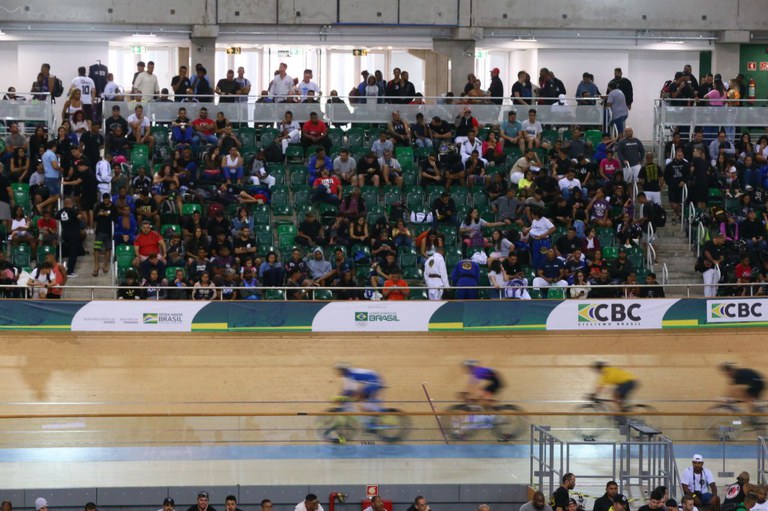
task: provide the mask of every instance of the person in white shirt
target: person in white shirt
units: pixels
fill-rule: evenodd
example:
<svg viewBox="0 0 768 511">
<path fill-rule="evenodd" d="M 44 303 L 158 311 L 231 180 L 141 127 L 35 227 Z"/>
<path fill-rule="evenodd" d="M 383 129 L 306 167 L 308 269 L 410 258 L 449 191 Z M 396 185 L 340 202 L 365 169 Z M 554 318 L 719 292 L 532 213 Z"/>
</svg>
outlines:
<svg viewBox="0 0 768 511">
<path fill-rule="evenodd" d="M 443 254 L 444 250 L 442 247 L 437 247 L 432 255 L 425 261 L 424 270 L 424 278 L 426 286 L 429 288 L 428 295 L 430 300 L 441 300 L 443 295 L 444 289 L 448 287 L 449 283 L 446 264 Z"/>
<path fill-rule="evenodd" d="M 298 503 L 295 507 L 294 511 L 324 511 L 323 507 L 319 503 L 318 497 L 314 494 L 310 493 L 311 494 L 307 494 L 304 501 Z"/>
<path fill-rule="evenodd" d="M 384 185 L 394 184 L 398 186 L 402 186 L 402 169 L 398 160 L 394 157 L 391 149 L 386 149 L 378 160 L 378 162 L 384 176 Z"/>
<path fill-rule="evenodd" d="M 719 508 L 719 498 L 717 495 L 717 484 L 711 471 L 704 467 L 704 458 L 699 454 L 694 454 L 692 458 L 692 465 L 685 470 L 681 476 L 680 481 L 683 490 L 686 495 L 693 495 L 695 506 L 710 505 L 715 506 Z"/>
<path fill-rule="evenodd" d="M 460 153 L 463 165 L 469 159 L 473 151 L 478 151 L 478 154 L 482 154 L 482 141 L 476 137 L 476 130 L 469 130 L 466 140 L 463 141 L 460 146 Z M 480 159 L 487 167 L 488 163 L 487 160 L 481 157 Z"/>
<path fill-rule="evenodd" d="M 119 86 L 114 82 L 114 77 L 112 73 L 108 73 L 106 77 L 107 81 L 103 91 L 102 98 L 106 101 L 115 101 L 120 90 Z"/>
<path fill-rule="evenodd" d="M 537 113 L 536 109 L 529 109 L 528 119 L 522 122 L 521 125 L 526 147 L 535 149 L 540 147 L 550 149 L 551 145 L 544 141 L 542 139 L 543 128 L 540 122 L 536 120 Z"/>
<path fill-rule="evenodd" d="M 532 260 L 532 266 L 537 269 L 544 258 L 544 254 L 551 246 L 551 235 L 555 233 L 556 229 L 554 225 L 548 218 L 544 217 L 540 208 L 536 207 L 531 207 L 531 214 L 532 220 L 530 228 L 524 228 L 522 232 L 523 236 L 527 237 L 531 248 Z"/>
<path fill-rule="evenodd" d="M 151 61 L 147 63 L 146 70 L 138 75 L 134 81 L 133 90 L 133 94 L 141 94 L 141 101 L 147 102 L 153 100 L 156 95 L 160 93 L 157 77 L 153 74 L 154 68 L 154 62 Z"/>
<path fill-rule="evenodd" d="M 766 500 L 766 496 L 768 492 L 768 487 L 761 485 L 756 487 L 756 492 L 757 502 L 753 508 L 749 511 L 768 511 L 768 501 Z"/>
<path fill-rule="evenodd" d="M 287 64 L 284 63 L 280 63 L 278 72 L 277 72 L 269 86 L 268 93 L 275 102 L 284 102 L 289 98 L 287 98 L 294 87 L 293 78 L 286 73 L 287 68 Z"/>
<path fill-rule="evenodd" d="M 313 71 L 310 69 L 305 69 L 304 72 L 303 80 L 299 82 L 297 86 L 302 100 L 306 99 L 309 91 L 313 91 L 314 95 L 320 95 L 320 88 L 316 83 L 312 81 L 313 75 Z"/>
<path fill-rule="evenodd" d="M 301 132 L 301 128 L 299 123 L 293 119 L 292 112 L 287 110 L 284 115 L 284 119 L 278 124 L 277 128 L 280 133 L 276 139 L 281 145 L 284 156 L 289 145 L 290 144 L 296 144 L 300 143 Z"/>
<path fill-rule="evenodd" d="M 576 189 L 581 189 L 581 182 L 574 177 L 574 173 L 573 169 L 569 169 L 564 177 L 558 181 L 559 187 L 563 196 L 566 200 L 570 199 L 571 193 Z"/>
<path fill-rule="evenodd" d="M 141 105 L 137 105 L 134 110 L 134 113 L 128 117 L 127 122 L 129 126 L 128 130 L 127 139 L 140 144 L 148 144 L 150 153 L 151 155 L 154 145 L 154 138 L 151 134 L 150 119 L 143 114 L 143 108 Z"/>
<path fill-rule="evenodd" d="M 83 113 L 90 130 L 90 125 L 93 118 L 93 96 L 96 92 L 95 84 L 93 80 L 86 75 L 86 69 L 83 65 L 78 68 L 78 76 L 74 78 L 70 89 L 78 88 L 81 92 L 81 97 L 80 97 L 83 107 Z"/>
<path fill-rule="evenodd" d="M 104 193 L 111 193 L 111 185 L 113 177 L 113 171 L 110 162 L 103 158 L 98 162 L 97 162 L 95 170 L 97 183 L 98 193 L 99 196 Z"/>
</svg>

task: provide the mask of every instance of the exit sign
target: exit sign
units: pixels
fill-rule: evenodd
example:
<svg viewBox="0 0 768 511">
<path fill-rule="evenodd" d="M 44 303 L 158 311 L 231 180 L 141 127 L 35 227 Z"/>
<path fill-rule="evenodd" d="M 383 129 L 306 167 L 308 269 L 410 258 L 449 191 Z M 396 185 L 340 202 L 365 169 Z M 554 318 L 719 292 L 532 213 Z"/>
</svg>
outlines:
<svg viewBox="0 0 768 511">
<path fill-rule="evenodd" d="M 475 53 L 475 58 L 478 59 L 482 59 L 487 57 L 487 51 L 479 50 L 478 49 Z"/>
<path fill-rule="evenodd" d="M 241 54 L 241 47 L 228 47 L 226 50 L 226 54 L 231 55 L 237 55 Z"/>
<path fill-rule="evenodd" d="M 146 52 L 146 48 L 142 46 L 131 46 L 131 53 L 134 54 L 142 54 Z"/>
<path fill-rule="evenodd" d="M 747 71 L 756 71 L 757 69 L 757 62 L 755 61 L 750 61 L 748 62 L 747 63 Z"/>
<path fill-rule="evenodd" d="M 353 49 L 352 52 L 353 56 L 367 56 L 368 54 L 368 50 L 366 49 Z"/>
</svg>

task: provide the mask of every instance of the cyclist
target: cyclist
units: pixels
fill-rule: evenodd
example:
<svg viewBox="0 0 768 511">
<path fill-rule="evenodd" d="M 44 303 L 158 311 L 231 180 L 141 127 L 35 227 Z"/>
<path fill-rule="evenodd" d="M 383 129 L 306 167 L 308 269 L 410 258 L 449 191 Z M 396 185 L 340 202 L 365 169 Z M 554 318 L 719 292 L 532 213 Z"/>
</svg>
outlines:
<svg viewBox="0 0 768 511">
<path fill-rule="evenodd" d="M 495 401 L 495 397 L 503 387 L 503 383 L 497 372 L 490 368 L 480 366 L 478 360 L 464 360 L 463 365 L 470 376 L 464 396 L 467 401 L 474 401 L 485 406 Z"/>
<path fill-rule="evenodd" d="M 625 411 L 625 404 L 628 399 L 630 393 L 636 388 L 638 384 L 634 375 L 627 371 L 619 368 L 610 366 L 604 361 L 598 361 L 593 364 L 592 368 L 600 374 L 597 386 L 592 396 L 594 399 L 598 396 L 604 387 L 613 386 L 613 398 L 620 411 Z"/>
<path fill-rule="evenodd" d="M 760 400 L 765 386 L 765 382 L 763 376 L 755 370 L 747 368 L 740 368 L 735 363 L 727 362 L 720 365 L 720 369 L 731 379 L 731 386 L 727 393 L 727 397 L 733 400 L 742 401 L 748 404 L 752 411 L 757 411 L 755 406 L 756 402 Z"/>
<path fill-rule="evenodd" d="M 361 403 L 363 410 L 373 412 L 380 412 L 381 408 L 377 397 L 380 391 L 385 388 L 381 376 L 375 371 L 369 369 L 357 368 L 353 368 L 345 363 L 335 364 L 335 368 L 343 379 L 343 384 L 341 395 L 353 401 Z"/>
</svg>

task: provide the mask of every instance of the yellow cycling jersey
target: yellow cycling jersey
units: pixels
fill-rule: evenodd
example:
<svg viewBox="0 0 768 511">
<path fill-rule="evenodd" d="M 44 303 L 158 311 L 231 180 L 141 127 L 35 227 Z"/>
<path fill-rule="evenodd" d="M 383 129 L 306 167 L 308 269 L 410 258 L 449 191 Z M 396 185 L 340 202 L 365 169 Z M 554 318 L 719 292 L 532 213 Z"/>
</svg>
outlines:
<svg viewBox="0 0 768 511">
<path fill-rule="evenodd" d="M 613 385 L 620 385 L 635 380 L 635 376 L 629 372 L 615 367 L 604 367 L 601 371 L 601 375 L 599 384 L 602 386 Z"/>
</svg>

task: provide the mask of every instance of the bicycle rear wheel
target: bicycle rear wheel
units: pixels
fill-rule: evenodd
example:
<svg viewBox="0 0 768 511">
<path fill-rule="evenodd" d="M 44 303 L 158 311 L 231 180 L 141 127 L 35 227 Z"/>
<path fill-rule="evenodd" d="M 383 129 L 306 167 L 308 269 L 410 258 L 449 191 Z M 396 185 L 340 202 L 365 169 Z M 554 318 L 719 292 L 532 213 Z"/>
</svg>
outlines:
<svg viewBox="0 0 768 511">
<path fill-rule="evenodd" d="M 744 428 L 744 420 L 741 414 L 741 409 L 736 405 L 729 403 L 719 403 L 708 409 L 708 413 L 721 414 L 730 414 L 727 416 L 714 416 L 706 417 L 704 426 L 705 432 L 712 440 L 719 440 L 723 439 L 727 441 L 737 440 L 742 433 Z"/>
<path fill-rule="evenodd" d="M 326 441 L 334 443 L 345 443 L 355 438 L 359 429 L 359 423 L 356 417 L 343 415 L 326 415 L 317 417 L 315 423 L 315 427 L 320 438 Z M 346 411 L 343 407 L 336 407 L 326 410 L 329 413 L 338 413 Z"/>
<path fill-rule="evenodd" d="M 373 424 L 373 428 L 378 436 L 384 441 L 390 443 L 401 441 L 408 435 L 410 427 L 410 418 L 404 415 L 395 415 L 390 412 L 400 412 L 401 410 L 391 408 L 383 409 L 381 414 L 375 417 Z"/>
<path fill-rule="evenodd" d="M 448 437 L 453 440 L 459 441 L 463 440 L 467 440 L 476 434 L 477 428 L 473 420 L 473 415 L 448 415 L 440 418 L 442 424 Z M 450 406 L 446 411 L 451 412 L 465 412 L 480 413 L 480 407 L 474 405 L 462 404 Z"/>
<path fill-rule="evenodd" d="M 608 411 L 601 403 L 587 403 L 576 408 L 575 412 L 582 414 L 569 416 L 567 421 L 568 429 L 573 430 L 576 435 L 585 440 L 593 440 L 604 435 L 614 428 L 615 424 L 612 416 L 608 415 Z"/>
<path fill-rule="evenodd" d="M 496 415 L 492 424 L 492 428 L 496 436 L 498 441 L 505 442 L 513 440 L 521 436 L 527 431 L 529 426 L 526 417 L 518 415 Z M 521 412 L 524 410 L 516 405 L 509 404 L 492 406 L 493 411 L 506 412 L 514 411 Z"/>
</svg>

